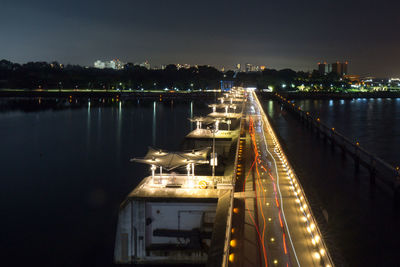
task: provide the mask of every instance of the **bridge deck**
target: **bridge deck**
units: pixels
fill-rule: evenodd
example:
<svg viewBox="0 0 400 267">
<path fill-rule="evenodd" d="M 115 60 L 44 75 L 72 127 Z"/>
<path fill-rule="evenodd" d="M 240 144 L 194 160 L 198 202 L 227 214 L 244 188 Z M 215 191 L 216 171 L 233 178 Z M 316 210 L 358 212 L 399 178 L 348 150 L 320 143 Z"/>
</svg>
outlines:
<svg viewBox="0 0 400 267">
<path fill-rule="evenodd" d="M 235 199 L 234 206 L 237 212 L 233 218 L 233 225 L 234 231 L 231 238 L 237 245 L 229 250 L 234 256 L 228 264 L 232 266 L 328 266 L 332 264 L 307 201 L 297 181 L 291 172 L 287 162 L 282 153 L 255 94 L 251 94 L 245 108 L 246 122 L 246 132 L 245 153 L 241 170 L 244 174 L 237 183 L 243 185 L 235 187 Z"/>
</svg>

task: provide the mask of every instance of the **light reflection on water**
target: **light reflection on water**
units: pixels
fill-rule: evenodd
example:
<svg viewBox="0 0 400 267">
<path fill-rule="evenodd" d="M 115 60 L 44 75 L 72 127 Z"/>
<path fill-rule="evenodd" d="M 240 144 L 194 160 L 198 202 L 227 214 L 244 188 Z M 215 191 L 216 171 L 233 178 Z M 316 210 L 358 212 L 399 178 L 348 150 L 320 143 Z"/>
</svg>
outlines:
<svg viewBox="0 0 400 267">
<path fill-rule="evenodd" d="M 147 166 L 129 163 L 129 158 L 144 156 L 149 145 L 153 145 L 170 150 L 178 150 L 185 135 L 190 131 L 191 123 L 187 118 L 196 115 L 205 115 L 209 111 L 205 102 L 175 101 L 157 102 L 149 100 L 138 100 L 109 103 L 92 99 L 68 102 L 42 99 L 40 104 L 36 99 L 34 103 L 23 101 L 21 102 L 1 99 L 0 104 L 0 160 L 2 164 L 0 195 L 0 209 L 2 216 L 0 223 L 0 242 L 8 246 L 2 246 L 3 254 L 2 265 L 9 266 L 25 251 L 20 264 L 41 262 L 41 266 L 58 266 L 65 261 L 71 266 L 112 266 L 112 259 L 118 207 L 122 200 L 148 172 Z"/>
</svg>

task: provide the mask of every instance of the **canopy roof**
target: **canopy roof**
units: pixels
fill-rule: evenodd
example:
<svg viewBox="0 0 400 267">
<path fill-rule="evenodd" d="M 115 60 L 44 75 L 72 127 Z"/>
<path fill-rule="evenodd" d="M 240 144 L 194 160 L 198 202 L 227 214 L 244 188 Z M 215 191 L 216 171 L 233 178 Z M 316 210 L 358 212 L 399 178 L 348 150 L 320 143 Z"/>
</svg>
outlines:
<svg viewBox="0 0 400 267">
<path fill-rule="evenodd" d="M 134 158 L 129 161 L 136 162 L 159 166 L 163 168 L 168 171 L 172 170 L 179 167 L 192 163 L 197 165 L 209 163 L 206 159 L 208 153 L 210 149 L 209 147 L 200 149 L 195 149 L 190 151 L 178 152 L 169 152 L 162 150 L 149 147 L 149 150 L 144 158 Z"/>
<path fill-rule="evenodd" d="M 232 108 L 236 107 L 238 105 L 232 104 L 211 104 L 207 106 L 211 107 L 222 108 L 223 108 L 227 107 Z"/>
<path fill-rule="evenodd" d="M 190 118 L 188 119 L 192 122 L 197 122 L 197 121 L 201 122 L 205 125 L 209 125 L 215 123 L 217 121 L 219 121 L 219 123 L 228 123 L 225 119 L 227 118 L 223 116 L 217 117 L 219 116 L 211 117 L 207 116 L 205 117 L 196 117 Z"/>
</svg>

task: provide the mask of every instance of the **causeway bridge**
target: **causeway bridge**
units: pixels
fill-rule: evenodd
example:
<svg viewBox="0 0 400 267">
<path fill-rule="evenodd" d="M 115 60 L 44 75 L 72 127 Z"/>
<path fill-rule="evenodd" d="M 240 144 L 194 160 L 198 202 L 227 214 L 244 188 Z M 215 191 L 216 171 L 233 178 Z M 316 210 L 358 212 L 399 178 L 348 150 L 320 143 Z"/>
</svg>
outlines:
<svg viewBox="0 0 400 267">
<path fill-rule="evenodd" d="M 334 266 L 333 262 L 301 185 L 294 171 L 281 148 L 267 117 L 263 110 L 256 94 L 250 91 L 245 104 L 242 120 L 240 140 L 238 142 L 238 151 L 235 174 L 235 181 L 231 230 L 229 238 L 226 239 L 229 244 L 222 266 Z"/>
<path fill-rule="evenodd" d="M 236 88 L 218 99 L 219 103 L 210 105 L 212 113 L 205 117 L 194 117 L 189 119 L 198 127 L 186 136 L 186 150 L 181 152 L 171 152 L 160 149 L 151 148 L 143 158 L 133 158 L 131 161 L 150 165 L 151 173 L 126 198 L 121 204 L 118 219 L 114 257 L 115 264 L 128 264 L 186 266 L 194 265 L 211 266 L 318 266 L 328 267 L 335 266 L 324 239 L 301 184 L 281 147 L 258 98 L 254 91 Z"/>
</svg>

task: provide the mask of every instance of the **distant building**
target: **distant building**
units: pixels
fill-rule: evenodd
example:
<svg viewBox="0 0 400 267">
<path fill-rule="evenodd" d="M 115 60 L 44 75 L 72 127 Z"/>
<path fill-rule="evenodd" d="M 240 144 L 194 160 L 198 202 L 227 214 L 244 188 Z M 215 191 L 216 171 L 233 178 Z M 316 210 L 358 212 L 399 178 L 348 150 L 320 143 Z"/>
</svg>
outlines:
<svg viewBox="0 0 400 267">
<path fill-rule="evenodd" d="M 115 60 L 108 61 L 104 61 L 98 60 L 94 62 L 94 67 L 100 69 L 110 68 L 113 69 L 120 70 L 124 68 L 125 63 L 122 62 L 118 59 L 113 59 Z"/>
<path fill-rule="evenodd" d="M 147 60 L 139 64 L 141 67 L 145 67 L 146 69 L 150 69 L 150 67 L 151 67 L 149 62 Z"/>
<path fill-rule="evenodd" d="M 252 64 L 248 63 L 246 64 L 245 65 L 245 72 L 250 72 L 252 67 Z"/>
<path fill-rule="evenodd" d="M 228 80 L 221 80 L 220 82 L 221 86 L 221 90 L 224 91 L 226 91 L 231 90 L 234 85 L 234 81 Z"/>
<path fill-rule="evenodd" d="M 328 64 L 325 62 L 321 63 L 318 63 L 318 73 L 321 75 L 325 75 L 329 73 L 335 73 L 341 76 L 348 75 L 348 62 L 342 63 L 338 62 L 330 64 Z"/>
<path fill-rule="evenodd" d="M 236 71 L 240 72 L 241 70 L 241 65 L 239 62 L 237 65 L 236 63 L 235 70 Z"/>
<path fill-rule="evenodd" d="M 245 66 L 245 71 L 248 72 L 257 72 L 261 69 L 260 68 L 259 66 L 248 63 Z"/>
<path fill-rule="evenodd" d="M 192 67 L 190 64 L 176 64 L 177 69 L 182 69 L 180 68 L 188 69 Z"/>
<path fill-rule="evenodd" d="M 104 69 L 105 67 L 105 62 L 98 60 L 94 62 L 94 67 L 100 69 Z"/>
<path fill-rule="evenodd" d="M 325 61 L 324 63 L 318 63 L 318 71 L 320 75 L 326 75 L 328 72 L 328 65 Z"/>
<path fill-rule="evenodd" d="M 335 73 L 341 76 L 349 74 L 348 73 L 348 62 L 343 63 L 337 62 L 336 63 L 332 63 L 332 68 L 331 72 Z"/>
<path fill-rule="evenodd" d="M 350 81 L 351 82 L 360 82 L 360 75 L 345 75 L 342 77 Z"/>
</svg>

